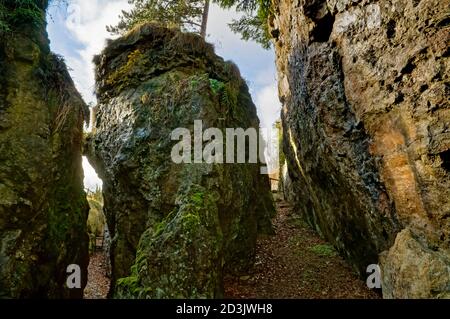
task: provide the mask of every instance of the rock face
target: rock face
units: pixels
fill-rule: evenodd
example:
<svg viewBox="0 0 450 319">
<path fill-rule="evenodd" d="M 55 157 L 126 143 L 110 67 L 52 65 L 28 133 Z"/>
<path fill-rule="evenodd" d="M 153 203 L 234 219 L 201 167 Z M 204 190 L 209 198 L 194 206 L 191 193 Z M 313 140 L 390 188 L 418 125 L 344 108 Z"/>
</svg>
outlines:
<svg viewBox="0 0 450 319">
<path fill-rule="evenodd" d="M 450 281 L 449 272 L 450 259 L 448 254 L 444 251 L 431 249 L 429 246 L 423 244 L 421 240 L 414 238 L 414 233 L 407 227 L 397 235 L 394 246 L 387 252 L 384 252 L 380 257 L 382 266 L 383 296 L 386 298 L 426 298 L 433 297 L 450 299 L 450 294 L 449 285 Z"/>
<path fill-rule="evenodd" d="M 448 1 L 432 0 L 367 1 L 349 0 L 313 0 L 305 1 L 275 0 L 275 15 L 271 21 L 272 34 L 275 38 L 280 95 L 283 105 L 284 148 L 297 209 L 322 235 L 335 244 L 338 249 L 363 276 L 369 264 L 379 263 L 379 254 L 384 252 L 380 260 L 383 280 L 383 293 L 385 297 L 448 297 L 450 290 L 450 141 L 449 70 L 449 28 Z"/>
<path fill-rule="evenodd" d="M 258 128 L 258 119 L 246 85 L 234 64 L 225 62 L 214 54 L 213 48 L 196 35 L 183 33 L 149 24 L 141 26 L 120 39 L 111 42 L 102 54 L 96 58 L 97 93 L 99 101 L 93 133 L 88 142 L 88 157 L 104 182 L 104 208 L 112 238 L 111 254 L 112 268 L 112 296 L 117 297 L 148 298 L 209 298 L 222 296 L 222 273 L 241 273 L 253 264 L 257 232 L 271 230 L 270 219 L 274 210 L 267 177 L 259 174 L 260 164 L 236 164 L 176 163 L 171 159 L 172 147 L 179 142 L 170 138 L 175 128 L 186 128 L 193 136 L 195 120 L 203 120 L 203 128 Z"/>
<path fill-rule="evenodd" d="M 44 297 L 53 298 L 82 297 L 82 289 L 70 289 L 66 287 L 67 265 L 78 264 L 81 268 L 82 288 L 85 286 L 88 258 L 88 241 L 86 226 L 88 207 L 83 187 L 83 174 L 81 164 L 81 150 L 83 115 L 87 111 L 86 106 L 77 92 L 62 60 L 50 52 L 45 26 L 38 27 L 30 23 L 10 26 L 10 32 L 1 33 L 0 50 L 0 298 L 17 298 Z M 43 13 L 46 7 L 46 1 L 36 1 L 39 10 Z"/>
</svg>

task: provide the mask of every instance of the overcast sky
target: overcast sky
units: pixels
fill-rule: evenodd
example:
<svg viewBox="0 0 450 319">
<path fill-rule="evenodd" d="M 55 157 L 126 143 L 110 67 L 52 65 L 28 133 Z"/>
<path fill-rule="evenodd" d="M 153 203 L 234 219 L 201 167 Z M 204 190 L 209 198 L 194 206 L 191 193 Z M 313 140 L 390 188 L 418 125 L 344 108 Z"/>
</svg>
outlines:
<svg viewBox="0 0 450 319">
<path fill-rule="evenodd" d="M 63 6 L 49 5 L 48 31 L 53 52 L 63 55 L 76 85 L 86 102 L 95 102 L 94 87 L 94 74 L 92 60 L 93 56 L 101 52 L 104 47 L 106 39 L 112 37 L 106 30 L 105 26 L 117 24 L 121 10 L 129 8 L 128 0 L 69 0 L 70 6 Z M 229 30 L 227 24 L 238 15 L 234 10 L 223 10 L 213 3 L 210 13 L 207 40 L 214 44 L 217 54 L 227 60 L 231 60 L 237 64 L 243 76 L 249 85 L 253 100 L 257 107 L 262 127 L 271 127 L 274 121 L 279 118 L 280 106 L 277 95 L 276 74 L 273 50 L 263 50 L 257 43 L 243 41 Z M 101 184 L 92 168 L 84 158 L 83 165 L 85 172 L 85 187 L 92 189 Z"/>
</svg>

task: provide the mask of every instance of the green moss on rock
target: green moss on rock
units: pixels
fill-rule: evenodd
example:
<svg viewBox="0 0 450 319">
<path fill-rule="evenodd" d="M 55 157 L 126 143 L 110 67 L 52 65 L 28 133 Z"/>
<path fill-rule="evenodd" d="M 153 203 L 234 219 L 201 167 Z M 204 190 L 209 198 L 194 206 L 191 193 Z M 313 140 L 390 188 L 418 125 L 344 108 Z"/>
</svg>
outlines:
<svg viewBox="0 0 450 319">
<path fill-rule="evenodd" d="M 175 128 L 186 127 L 193 133 L 193 121 L 201 119 L 205 129 L 209 127 L 226 127 L 259 128 L 259 121 L 247 87 L 235 65 L 215 55 L 212 46 L 199 37 L 150 24 L 141 26 L 123 37 L 112 42 L 96 60 L 97 93 L 99 102 L 94 132 L 87 145 L 89 159 L 104 182 L 105 212 L 113 239 L 111 249 L 112 273 L 112 296 L 121 298 L 210 298 L 223 296 L 222 279 L 223 273 L 243 273 L 253 266 L 256 241 L 259 232 L 270 232 L 274 209 L 268 179 L 259 174 L 260 164 L 174 164 L 171 159 L 171 150 L 177 141 L 170 140 L 171 133 Z M 116 74 L 126 70 L 126 74 L 121 74 L 120 81 Z"/>
<path fill-rule="evenodd" d="M 198 185 L 192 185 L 188 192 L 180 198 L 180 208 L 165 219 L 163 230 L 148 229 L 142 236 L 136 254 L 136 262 L 131 268 L 131 276 L 119 279 L 117 287 L 116 296 L 122 298 L 212 298 L 220 296 L 220 275 L 218 271 L 221 265 L 222 235 L 219 225 L 218 209 L 213 195 L 206 195 L 204 188 Z M 167 269 L 162 273 L 161 268 Z"/>
<path fill-rule="evenodd" d="M 81 151 L 82 129 L 86 106 L 75 88 L 63 61 L 50 52 L 44 23 L 37 25 L 32 21 L 26 19 L 9 23 L 10 33 L 1 33 L 0 50 L 0 191 L 0 292 L 0 298 L 55 298 L 82 297 L 82 289 L 69 289 L 65 286 L 68 264 L 77 264 L 81 266 L 83 286 L 87 280 L 88 242 L 86 227 L 88 207 L 83 187 L 83 174 L 81 164 Z M 29 1 L 3 1 L 0 7 L 1 22 L 5 22 L 4 7 L 18 6 Z M 47 1 L 32 1 L 39 9 L 39 14 L 43 15 Z M 19 12 L 9 12 L 8 15 L 17 15 Z"/>
</svg>

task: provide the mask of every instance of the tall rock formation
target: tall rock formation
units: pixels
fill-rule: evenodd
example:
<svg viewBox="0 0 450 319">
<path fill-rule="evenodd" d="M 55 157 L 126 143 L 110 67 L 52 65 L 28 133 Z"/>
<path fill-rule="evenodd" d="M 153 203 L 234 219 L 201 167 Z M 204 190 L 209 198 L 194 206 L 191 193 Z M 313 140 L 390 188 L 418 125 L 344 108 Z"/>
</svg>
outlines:
<svg viewBox="0 0 450 319">
<path fill-rule="evenodd" d="M 257 232 L 271 230 L 270 219 L 274 210 L 267 176 L 260 175 L 260 164 L 237 164 L 175 163 L 171 157 L 174 146 L 180 141 L 171 139 L 172 131 L 184 127 L 194 140 L 194 121 L 202 120 L 203 128 L 258 128 L 259 122 L 246 85 L 235 66 L 216 56 L 211 45 L 198 36 L 147 24 L 137 28 L 121 38 L 112 41 L 96 60 L 97 95 L 99 101 L 93 132 L 88 141 L 87 156 L 103 180 L 104 208 L 112 238 L 111 252 L 112 274 L 112 296 L 138 298 L 210 298 L 223 296 L 222 278 L 224 273 L 240 273 L 253 265 Z M 191 147 L 191 139 L 184 146 Z"/>
<path fill-rule="evenodd" d="M 363 276 L 368 265 L 380 262 L 382 273 L 383 295 L 388 298 L 450 297 L 450 161 L 449 48 L 449 1 L 433 0 L 362 1 L 356 0 L 274 0 L 275 17 L 271 20 L 271 30 L 276 42 L 276 48 L 280 98 L 283 103 L 284 148 L 297 209 L 323 236 L 330 240 Z"/>
<path fill-rule="evenodd" d="M 2 3 L 0 23 L 2 27 L 0 45 L 0 298 L 53 298 L 82 297 L 82 289 L 67 289 L 66 282 L 68 265 L 77 264 L 81 267 L 82 284 L 85 285 L 88 259 L 88 239 L 86 229 L 88 207 L 83 187 L 83 174 L 81 164 L 81 149 L 83 116 L 88 110 L 75 88 L 62 60 L 50 52 L 45 23 L 31 20 L 27 13 L 37 17 L 44 17 L 47 1 L 35 1 L 19 12 L 21 3 L 12 1 Z M 24 14 L 23 23 L 19 18 Z M 7 19 L 11 15 L 15 15 L 13 19 Z"/>
</svg>

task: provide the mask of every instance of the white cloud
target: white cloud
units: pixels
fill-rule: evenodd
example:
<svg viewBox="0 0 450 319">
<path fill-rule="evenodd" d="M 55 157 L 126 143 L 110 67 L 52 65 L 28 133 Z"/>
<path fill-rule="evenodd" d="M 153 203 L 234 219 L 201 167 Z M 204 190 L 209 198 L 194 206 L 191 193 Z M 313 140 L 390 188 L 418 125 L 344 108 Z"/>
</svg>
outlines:
<svg viewBox="0 0 450 319">
<path fill-rule="evenodd" d="M 274 63 L 267 65 L 265 69 L 259 70 L 259 71 L 255 76 L 253 80 L 254 85 L 257 86 L 272 86 L 277 83 L 277 77 L 275 63 Z"/>
<path fill-rule="evenodd" d="M 240 35 L 234 33 L 229 29 L 228 24 L 234 19 L 239 18 L 240 14 L 232 10 L 223 10 L 216 4 L 212 4 L 210 12 L 208 26 L 208 35 L 207 39 L 215 45 L 216 52 L 223 57 L 235 61 L 249 84 L 251 94 L 257 107 L 262 127 L 270 128 L 279 117 L 281 107 L 278 96 L 275 62 L 274 51 L 263 50 L 260 45 L 252 41 L 246 42 L 240 39 Z"/>
<path fill-rule="evenodd" d="M 276 121 L 280 118 L 281 104 L 278 97 L 276 81 L 271 83 L 258 90 L 254 93 L 255 98 L 254 101 L 257 107 L 257 110 L 260 121 L 260 126 L 263 130 L 262 131 L 267 133 L 271 132 L 269 136 L 263 136 L 267 144 L 267 148 L 265 152 L 266 161 L 268 162 L 269 173 L 275 173 L 279 168 L 279 146 L 278 131 L 273 126 Z M 266 78 L 262 78 L 263 83 L 264 82 L 270 83 Z M 272 73 L 263 71 L 261 74 L 270 74 Z"/>
<path fill-rule="evenodd" d="M 93 191 L 96 190 L 97 187 L 101 188 L 102 186 L 102 182 L 97 175 L 93 167 L 91 166 L 86 157 L 83 157 L 82 164 L 84 172 L 84 184 L 85 188 L 86 188 Z"/>
<path fill-rule="evenodd" d="M 117 24 L 122 10 L 127 10 L 130 6 L 127 0 L 72 0 L 67 8 L 63 19 L 53 22 L 58 24 L 56 29 L 52 28 L 53 32 L 49 32 L 50 38 L 58 35 L 54 33 L 62 32 L 61 27 L 64 31 L 69 33 L 72 39 L 67 39 L 68 42 L 72 41 L 76 41 L 78 45 L 76 49 L 65 56 L 67 63 L 71 70 L 71 74 L 74 79 L 76 85 L 86 102 L 95 102 L 94 88 L 95 84 L 93 57 L 101 52 L 105 45 L 105 39 L 114 37 L 106 30 L 106 25 L 113 25 Z"/>
<path fill-rule="evenodd" d="M 232 32 L 228 25 L 234 19 L 238 19 L 241 15 L 233 10 L 222 10 L 217 4 L 213 4 L 210 11 L 208 23 L 208 35 L 207 40 L 215 45 L 216 53 L 225 59 L 234 61 L 239 67 L 244 78 L 249 82 L 251 86 L 254 84 L 256 75 L 261 70 L 266 70 L 268 65 L 274 67 L 274 55 L 272 50 L 265 50 L 258 44 L 252 41 L 245 41 L 241 40 L 241 36 Z"/>
<path fill-rule="evenodd" d="M 105 40 L 112 37 L 106 30 L 106 25 L 114 25 L 118 23 L 121 11 L 131 8 L 127 0 L 71 0 L 68 10 L 57 18 L 55 8 L 50 8 L 51 12 L 55 14 L 55 19 L 49 19 L 49 35 L 52 42 L 52 49 L 58 53 L 64 55 L 76 85 L 86 102 L 95 102 L 94 88 L 95 84 L 93 56 L 100 53 L 105 45 Z M 233 60 L 239 67 L 243 76 L 249 84 L 250 90 L 256 104 L 262 127 L 271 127 L 275 120 L 279 118 L 280 106 L 277 95 L 274 58 L 273 52 L 262 49 L 259 45 L 253 42 L 245 42 L 241 40 L 239 35 L 232 33 L 227 24 L 240 15 L 234 11 L 221 9 L 216 4 L 212 4 L 209 18 L 207 39 L 215 45 L 217 53 L 227 60 Z M 86 159 L 82 159 L 85 172 L 85 186 L 92 189 L 101 184 L 95 172 Z"/>
<path fill-rule="evenodd" d="M 278 98 L 278 93 L 276 83 L 274 83 L 264 87 L 255 94 L 255 103 L 257 106 L 259 119 L 260 117 L 261 127 L 267 128 L 271 128 L 276 120 L 279 119 L 280 112 L 281 106 L 280 102 Z"/>
</svg>

